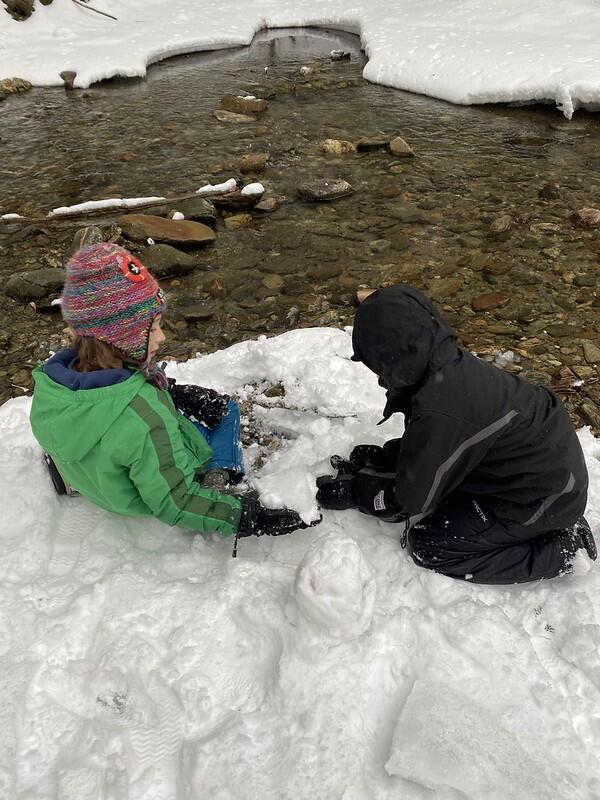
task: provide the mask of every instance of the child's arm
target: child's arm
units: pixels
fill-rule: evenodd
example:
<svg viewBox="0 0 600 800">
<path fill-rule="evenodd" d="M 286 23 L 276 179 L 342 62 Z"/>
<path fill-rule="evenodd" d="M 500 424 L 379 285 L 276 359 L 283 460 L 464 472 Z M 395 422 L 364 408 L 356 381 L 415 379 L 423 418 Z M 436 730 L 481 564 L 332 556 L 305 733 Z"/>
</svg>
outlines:
<svg viewBox="0 0 600 800">
<path fill-rule="evenodd" d="M 213 532 L 229 537 L 237 532 L 242 511 L 240 499 L 204 488 L 195 482 L 194 477 L 197 466 L 184 445 L 174 413 L 155 406 L 138 396 L 131 406 L 137 418 L 132 424 L 131 434 L 136 434 L 129 441 L 127 465 L 130 477 L 142 499 L 156 517 L 170 525 L 179 525 L 203 532 Z"/>
<path fill-rule="evenodd" d="M 410 420 L 401 441 L 396 468 L 396 481 L 395 496 L 400 505 L 412 516 L 431 513 L 439 504 L 442 499 L 460 486 L 468 475 L 481 461 L 494 443 L 519 415 L 516 411 L 510 411 L 504 417 L 480 429 L 455 417 L 438 412 L 426 411 Z"/>
</svg>

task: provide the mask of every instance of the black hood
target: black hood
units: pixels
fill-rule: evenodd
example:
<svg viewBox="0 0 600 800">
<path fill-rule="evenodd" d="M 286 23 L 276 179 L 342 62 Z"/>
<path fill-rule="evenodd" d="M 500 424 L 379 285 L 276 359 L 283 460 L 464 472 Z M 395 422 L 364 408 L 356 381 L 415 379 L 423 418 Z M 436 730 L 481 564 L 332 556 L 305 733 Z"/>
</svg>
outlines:
<svg viewBox="0 0 600 800">
<path fill-rule="evenodd" d="M 430 300 L 409 285 L 401 284 L 378 290 L 369 296 L 359 307 L 355 316 L 352 340 L 354 352 L 353 360 L 360 361 L 380 377 L 381 382 L 388 391 L 388 402 L 384 411 L 384 419 L 396 411 L 406 411 L 412 397 L 429 377 L 446 365 L 460 358 L 460 351 L 457 346 L 454 332 L 441 317 Z"/>
</svg>

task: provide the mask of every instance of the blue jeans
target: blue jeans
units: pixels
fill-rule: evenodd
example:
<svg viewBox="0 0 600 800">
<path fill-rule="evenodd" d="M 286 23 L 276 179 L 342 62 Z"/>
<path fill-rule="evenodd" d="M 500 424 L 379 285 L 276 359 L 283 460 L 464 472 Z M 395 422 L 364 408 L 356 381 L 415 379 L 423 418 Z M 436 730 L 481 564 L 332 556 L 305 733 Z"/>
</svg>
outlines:
<svg viewBox="0 0 600 800">
<path fill-rule="evenodd" d="M 227 414 L 219 425 L 213 429 L 209 429 L 201 423 L 193 422 L 195 426 L 211 447 L 213 454 L 211 459 L 207 465 L 206 469 L 224 469 L 235 474 L 240 481 L 245 472 L 241 442 L 240 423 L 240 409 L 235 401 L 230 400 Z"/>
</svg>

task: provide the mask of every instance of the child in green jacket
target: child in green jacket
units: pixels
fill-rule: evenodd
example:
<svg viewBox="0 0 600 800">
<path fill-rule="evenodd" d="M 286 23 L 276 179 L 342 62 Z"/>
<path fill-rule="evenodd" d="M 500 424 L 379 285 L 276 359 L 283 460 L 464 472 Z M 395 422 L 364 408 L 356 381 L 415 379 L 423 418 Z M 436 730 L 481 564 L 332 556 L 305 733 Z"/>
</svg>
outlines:
<svg viewBox="0 0 600 800">
<path fill-rule="evenodd" d="M 278 535 L 307 527 L 296 512 L 286 509 L 265 509 L 252 494 L 238 497 L 201 485 L 218 471 L 238 481 L 244 474 L 239 437 L 239 409 L 228 397 L 197 387 L 174 385 L 154 361 L 164 337 L 159 324 L 166 304 L 157 283 L 137 257 L 111 242 L 84 247 L 69 260 L 61 307 L 64 319 L 74 335 L 74 348 L 61 351 L 34 371 L 35 387 L 30 420 L 35 437 L 56 465 L 64 481 L 94 503 L 110 511 L 131 516 L 154 516 L 167 523 L 223 536 Z M 219 453 L 213 454 L 210 441 L 217 441 Z"/>
</svg>

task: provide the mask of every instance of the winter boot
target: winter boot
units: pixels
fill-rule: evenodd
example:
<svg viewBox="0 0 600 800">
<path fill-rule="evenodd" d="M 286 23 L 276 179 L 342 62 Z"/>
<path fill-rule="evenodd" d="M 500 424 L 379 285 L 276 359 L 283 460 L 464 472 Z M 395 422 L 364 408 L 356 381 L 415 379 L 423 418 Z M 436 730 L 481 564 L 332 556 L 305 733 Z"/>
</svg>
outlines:
<svg viewBox="0 0 600 800">
<path fill-rule="evenodd" d="M 597 548 L 593 534 L 587 520 L 582 516 L 575 524 L 573 527 L 573 532 L 581 539 L 582 547 L 586 550 L 587 554 L 592 561 L 597 560 Z"/>
</svg>

